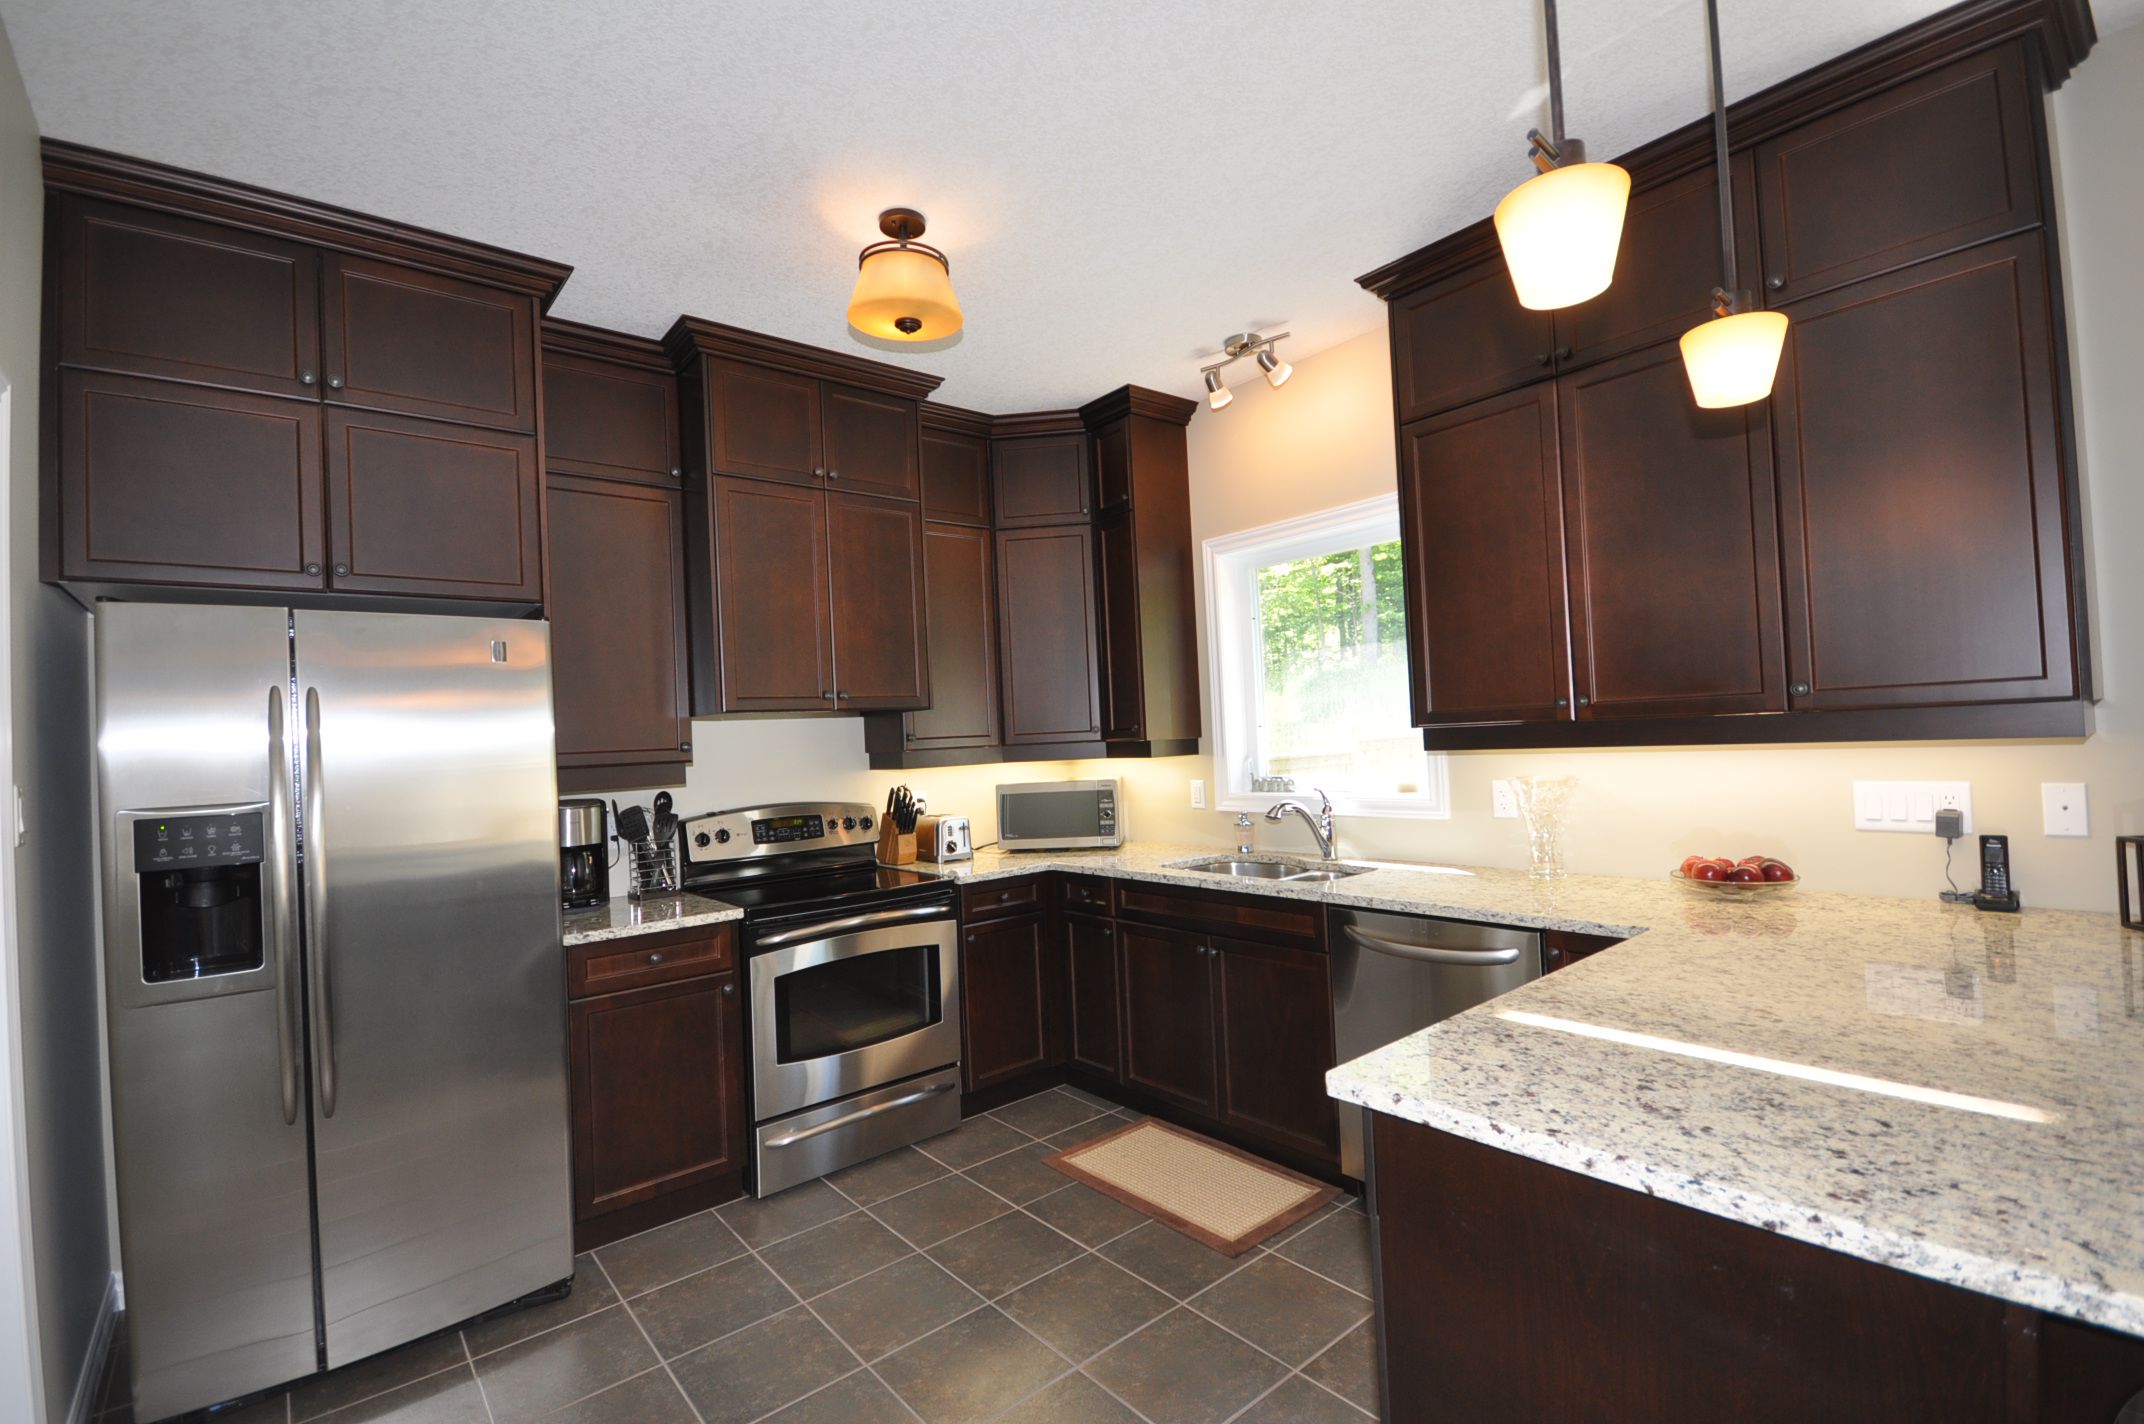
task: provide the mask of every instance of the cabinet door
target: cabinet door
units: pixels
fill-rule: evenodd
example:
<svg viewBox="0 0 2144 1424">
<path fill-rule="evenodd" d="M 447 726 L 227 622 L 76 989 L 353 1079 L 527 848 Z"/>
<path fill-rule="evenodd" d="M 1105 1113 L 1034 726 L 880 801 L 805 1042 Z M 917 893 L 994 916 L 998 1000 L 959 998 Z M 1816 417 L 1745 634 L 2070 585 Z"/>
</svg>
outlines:
<svg viewBox="0 0 2144 1424">
<path fill-rule="evenodd" d="M 830 491 L 825 497 L 828 528 L 827 544 L 831 575 L 831 622 L 837 706 L 842 710 L 900 710 L 924 706 L 930 701 L 925 626 L 922 520 L 916 504 Z"/>
<path fill-rule="evenodd" d="M 1002 531 L 996 536 L 1005 743 L 1009 746 L 1097 740 L 1100 736 L 1092 531 L 1083 524 Z"/>
<path fill-rule="evenodd" d="M 57 319 L 60 362 L 315 399 L 319 393 L 319 254 L 312 248 L 271 237 L 144 209 L 67 196 L 56 198 L 60 273 Z"/>
<path fill-rule="evenodd" d="M 1205 938 L 1186 932 L 1119 923 L 1117 932 L 1122 999 L 1123 1081 L 1207 1118 L 1216 1117 L 1217 1095 L 1212 969 L 1215 957 Z"/>
<path fill-rule="evenodd" d="M 537 315 L 535 299 L 477 284 L 367 258 L 331 254 L 326 260 L 323 366 L 329 402 L 531 433 L 537 428 Z"/>
<path fill-rule="evenodd" d="M 639 484 L 555 474 L 549 478 L 549 594 L 545 610 L 550 621 L 557 751 L 561 767 L 619 766 L 622 785 L 634 784 L 632 766 L 676 762 L 688 755 L 690 736 L 684 605 L 682 493 Z"/>
<path fill-rule="evenodd" d="M 922 496 L 926 517 L 937 522 L 987 526 L 991 521 L 989 441 L 967 432 L 924 428 L 920 434 Z"/>
<path fill-rule="evenodd" d="M 1010 437 L 993 442 L 991 460 L 997 518 L 1000 528 L 1065 523 L 1085 519 L 1089 509 L 1088 438 L 1083 432 L 1056 435 Z"/>
<path fill-rule="evenodd" d="M 842 489 L 916 501 L 920 490 L 917 404 L 911 399 L 830 383 L 822 385 L 823 451 L 829 480 Z"/>
<path fill-rule="evenodd" d="M 1499 257 L 1389 302 L 1393 369 L 1399 421 L 1408 422 L 1546 377 L 1552 373 L 1554 340 L 1551 315 L 1520 307 L 1506 265 Z"/>
<path fill-rule="evenodd" d="M 715 560 L 719 677 L 719 712 L 833 709 L 827 533 L 823 493 L 755 481 L 722 478 L 715 480 Z"/>
<path fill-rule="evenodd" d="M 1105 514 L 1131 502 L 1133 485 L 1130 428 L 1130 418 L 1109 422 L 1096 432 L 1094 441 L 1095 479 L 1097 491 L 1096 510 Z"/>
<path fill-rule="evenodd" d="M 822 481 L 824 473 L 819 381 L 814 378 L 732 361 L 710 359 L 704 363 L 711 428 L 710 452 L 715 473 L 811 484 Z"/>
<path fill-rule="evenodd" d="M 330 409 L 325 417 L 332 587 L 342 591 L 414 594 L 531 603 L 541 601 L 541 482 L 535 438 L 391 415 Z"/>
<path fill-rule="evenodd" d="M 1774 398 L 1782 515 L 1790 694 L 1796 708 L 1872 707 L 2068 698 L 2077 695 L 2065 489 L 2055 401 L 2053 329 L 2040 235 L 2029 234 L 1927 262 L 1795 305 Z"/>
<path fill-rule="evenodd" d="M 962 1003 L 965 1030 L 964 1087 L 970 1093 L 1052 1064 L 1046 1022 L 1050 956 L 1046 952 L 1047 916 L 1032 915 L 966 927 L 963 932 Z"/>
<path fill-rule="evenodd" d="M 674 984 L 576 1001 L 569 1006 L 573 1108 L 573 1172 L 576 1219 L 584 1219 L 741 1170 L 744 1138 L 741 1027 L 735 971 Z"/>
<path fill-rule="evenodd" d="M 997 616 L 992 534 L 986 529 L 932 523 L 924 528 L 930 705 L 909 715 L 905 732 L 906 745 L 916 750 L 991 747 L 999 740 Z"/>
<path fill-rule="evenodd" d="M 1122 1080 L 1120 1016 L 1121 1010 L 1115 923 L 1111 920 L 1076 914 L 1064 917 L 1064 935 L 1069 963 L 1069 1060 L 1072 1065 L 1094 1072 L 1113 1082 Z"/>
<path fill-rule="evenodd" d="M 1141 594 L 1136 533 L 1132 510 L 1126 505 L 1097 518 L 1095 532 L 1099 598 L 1098 623 L 1100 635 L 1098 644 L 1103 737 L 1113 740 L 1141 740 L 1146 734 L 1146 704 L 1141 636 Z"/>
<path fill-rule="evenodd" d="M 560 354 L 545 358 L 543 395 L 545 458 L 549 471 L 671 485 L 681 477 L 677 381 L 674 375 L 576 355 Z"/>
<path fill-rule="evenodd" d="M 1670 342 L 1559 380 L 1561 463 L 1577 710 L 1581 719 L 1781 711 L 1786 705 L 1771 438 L 1765 402 L 1723 411 L 1696 408 L 1678 347 Z"/>
<path fill-rule="evenodd" d="M 2033 225 L 2040 220 L 2034 109 L 2041 101 L 2027 76 L 2022 45 L 2009 44 L 1963 60 L 1795 129 L 1757 149 L 1757 173 L 1766 289 L 1771 303 L 1791 300 Z"/>
<path fill-rule="evenodd" d="M 321 474 L 321 411 L 318 404 L 117 375 L 62 370 L 57 374 L 59 426 L 56 575 L 67 579 L 111 579 L 276 590 L 317 590 L 323 586 L 325 550 Z"/>
<path fill-rule="evenodd" d="M 1419 725 L 1562 720 L 1570 717 L 1562 523 L 1560 514 L 1555 387 L 1545 384 L 1498 397 L 1401 429 L 1400 499 L 1415 721 Z"/>
<path fill-rule="evenodd" d="M 1218 942 L 1216 1004 L 1220 1038 L 1220 1118 L 1224 1123 L 1259 1137 L 1328 1158 L 1338 1158 L 1338 1119 L 1332 1100 L 1326 1095 L 1324 1075 L 1334 1065 L 1328 956 L 1316 951 L 1231 941 Z"/>
</svg>

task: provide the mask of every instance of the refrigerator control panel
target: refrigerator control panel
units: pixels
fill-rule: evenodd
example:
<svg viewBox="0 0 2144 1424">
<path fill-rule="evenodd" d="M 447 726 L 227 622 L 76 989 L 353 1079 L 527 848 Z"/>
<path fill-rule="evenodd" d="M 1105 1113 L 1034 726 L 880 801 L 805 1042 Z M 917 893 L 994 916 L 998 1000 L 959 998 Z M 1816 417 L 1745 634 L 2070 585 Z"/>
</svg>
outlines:
<svg viewBox="0 0 2144 1424">
<path fill-rule="evenodd" d="M 201 815 L 178 814 L 166 817 L 140 817 L 134 821 L 135 865 L 139 872 L 200 866 L 224 866 L 260 863 L 263 858 L 263 816 L 257 811 Z"/>
</svg>

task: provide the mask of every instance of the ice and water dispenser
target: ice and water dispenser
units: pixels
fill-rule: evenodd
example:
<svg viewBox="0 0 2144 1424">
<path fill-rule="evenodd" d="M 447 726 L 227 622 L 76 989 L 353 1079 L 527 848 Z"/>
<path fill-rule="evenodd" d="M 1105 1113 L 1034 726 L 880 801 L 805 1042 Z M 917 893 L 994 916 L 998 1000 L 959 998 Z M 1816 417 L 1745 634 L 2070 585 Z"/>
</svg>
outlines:
<svg viewBox="0 0 2144 1424">
<path fill-rule="evenodd" d="M 152 985 L 258 970 L 264 966 L 263 809 L 143 816 L 133 820 L 134 862 L 138 890 L 142 981 Z"/>
</svg>

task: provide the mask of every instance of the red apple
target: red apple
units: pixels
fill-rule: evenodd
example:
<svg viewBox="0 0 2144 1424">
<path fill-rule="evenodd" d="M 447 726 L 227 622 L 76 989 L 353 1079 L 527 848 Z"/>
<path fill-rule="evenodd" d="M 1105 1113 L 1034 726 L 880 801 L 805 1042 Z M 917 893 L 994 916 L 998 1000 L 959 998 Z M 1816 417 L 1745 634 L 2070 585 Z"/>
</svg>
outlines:
<svg viewBox="0 0 2144 1424">
<path fill-rule="evenodd" d="M 1739 884 L 1760 883 L 1764 878 L 1764 873 L 1756 866 L 1744 864 L 1738 866 L 1728 874 L 1727 878 L 1730 882 Z"/>
<path fill-rule="evenodd" d="M 1764 879 L 1769 882 L 1784 882 L 1796 879 L 1795 873 L 1788 864 L 1775 859 L 1765 861 L 1762 870 Z"/>
<path fill-rule="evenodd" d="M 1735 864 L 1739 866 L 1760 866 L 1769 858 L 1761 855 L 1753 855 L 1744 857 Z"/>
<path fill-rule="evenodd" d="M 1722 869 L 1718 862 L 1709 860 L 1698 863 L 1689 871 L 1689 878 L 1696 881 L 1718 882 L 1726 879 L 1728 872 Z"/>
<path fill-rule="evenodd" d="M 1691 876 L 1695 867 L 1704 862 L 1705 858 L 1697 855 L 1686 856 L 1680 864 L 1680 872 L 1687 878 Z"/>
</svg>

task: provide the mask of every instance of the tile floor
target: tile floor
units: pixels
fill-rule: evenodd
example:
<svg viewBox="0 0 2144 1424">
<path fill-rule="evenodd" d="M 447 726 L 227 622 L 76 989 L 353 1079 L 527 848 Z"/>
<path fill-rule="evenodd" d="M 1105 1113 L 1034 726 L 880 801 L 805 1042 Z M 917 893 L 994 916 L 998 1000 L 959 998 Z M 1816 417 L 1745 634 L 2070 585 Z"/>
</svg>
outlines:
<svg viewBox="0 0 2144 1424">
<path fill-rule="evenodd" d="M 1367 1219 L 1348 1197 L 1237 1258 L 1222 1256 L 1043 1165 L 1048 1153 L 1118 1127 L 1133 1114 L 1078 1091 L 1062 1088 L 966 1121 L 958 1130 L 765 1200 L 741 1200 L 580 1256 L 571 1298 L 431 1338 L 297 1386 L 285 1395 L 214 1416 L 215 1424 L 521 1424 L 542 1419 L 567 1424 L 957 1424 L 994 1419 L 1019 1424 L 1360 1424 L 1376 1414 Z M 97 1424 L 133 1424 L 124 1405 L 96 1415 Z M 124 1381 L 106 1384 L 106 1400 L 124 1397 Z"/>
</svg>

